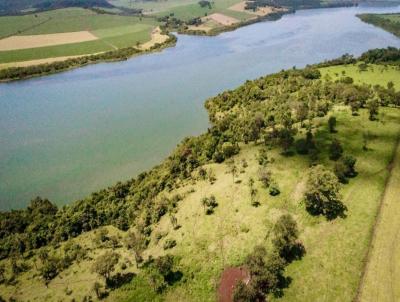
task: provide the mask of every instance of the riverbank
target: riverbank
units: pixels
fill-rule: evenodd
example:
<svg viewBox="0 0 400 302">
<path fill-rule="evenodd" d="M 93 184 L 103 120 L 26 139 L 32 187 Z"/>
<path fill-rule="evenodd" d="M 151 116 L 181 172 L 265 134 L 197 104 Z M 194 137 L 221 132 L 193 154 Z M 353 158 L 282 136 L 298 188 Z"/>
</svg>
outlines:
<svg viewBox="0 0 400 302">
<path fill-rule="evenodd" d="M 6 82 L 15 81 L 62 72 L 96 63 L 121 61 L 144 54 L 156 52 L 175 45 L 177 38 L 166 31 L 172 31 L 175 29 L 167 27 L 163 34 L 161 28 L 156 26 L 156 32 L 151 33 L 151 40 L 136 46 L 117 48 L 110 44 L 115 49 L 110 51 L 103 51 L 88 55 L 77 55 L 54 57 L 40 59 L 6 63 L 0 64 L 0 82 Z M 261 13 L 245 11 L 248 14 L 252 14 L 252 18 L 230 23 L 206 30 L 196 29 L 192 26 L 181 27 L 176 30 L 180 34 L 210 36 L 215 36 L 224 32 L 233 31 L 239 28 L 265 21 L 275 21 L 280 19 L 283 15 L 288 14 L 295 13 L 296 9 L 286 8 L 272 8 L 269 10 L 265 10 Z M 310 7 L 313 8 L 349 7 L 351 4 L 346 2 L 338 4 L 326 6 Z M 237 8 L 230 8 L 233 10 Z"/>
<path fill-rule="evenodd" d="M 398 37 L 400 37 L 400 14 L 398 13 L 395 13 L 391 14 L 360 14 L 356 16 L 361 19 L 364 22 L 381 28 L 397 36 Z"/>
<path fill-rule="evenodd" d="M 154 34 L 151 41 L 147 42 L 142 47 L 130 47 L 117 50 L 92 55 L 75 57 L 60 61 L 55 60 L 55 61 L 37 65 L 14 67 L 10 67 L 0 70 L 0 82 L 8 82 L 21 80 L 35 77 L 48 75 L 66 71 L 80 67 L 103 62 L 110 62 L 123 61 L 136 56 L 151 53 L 158 52 L 168 47 L 173 47 L 178 39 L 172 34 L 162 34 L 159 29 Z"/>
</svg>

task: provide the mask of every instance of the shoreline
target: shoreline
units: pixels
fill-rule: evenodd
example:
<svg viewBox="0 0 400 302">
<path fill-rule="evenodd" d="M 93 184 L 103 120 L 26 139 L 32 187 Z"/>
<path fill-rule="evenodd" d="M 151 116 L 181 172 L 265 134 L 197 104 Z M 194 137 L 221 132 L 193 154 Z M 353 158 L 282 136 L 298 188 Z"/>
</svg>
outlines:
<svg viewBox="0 0 400 302">
<path fill-rule="evenodd" d="M 100 63 L 108 63 L 124 61 L 137 56 L 146 54 L 159 52 L 166 48 L 175 46 L 177 40 L 176 36 L 172 34 L 168 34 L 167 40 L 163 43 L 156 43 L 148 49 L 144 50 L 139 48 L 134 47 L 122 48 L 114 51 L 110 51 L 97 54 L 85 55 L 60 61 L 56 61 L 51 63 L 46 63 L 22 67 L 11 67 L 0 69 L 0 83 L 7 83 L 17 81 L 25 80 L 37 77 L 46 76 L 63 72 L 90 65 Z M 7 73 L 22 74 L 22 75 L 11 76 L 6 77 Z M 39 72 L 35 70 L 40 69 Z"/>
<path fill-rule="evenodd" d="M 142 49 L 140 47 L 132 47 L 122 48 L 117 50 L 104 52 L 96 54 L 90 54 L 64 60 L 56 61 L 50 63 L 36 64 L 28 66 L 12 67 L 12 66 L 0 69 L 0 83 L 7 83 L 17 81 L 25 80 L 37 77 L 55 74 L 98 63 L 108 63 L 128 60 L 137 56 L 152 53 L 159 52 L 166 48 L 175 46 L 177 41 L 177 37 L 168 31 L 169 38 L 164 43 L 156 43 L 148 49 Z M 225 32 L 233 31 L 239 28 L 265 21 L 277 21 L 287 14 L 293 14 L 297 10 L 293 8 L 286 9 L 261 16 L 234 24 L 213 29 L 207 32 L 202 30 L 178 30 L 177 33 L 182 35 L 205 36 L 213 37 Z M 358 4 L 343 3 L 339 5 L 320 7 L 300 8 L 300 10 L 345 7 L 349 7 L 358 6 Z M 14 62 L 15 64 L 24 62 Z M 9 65 L 14 63 L 5 63 Z"/>
</svg>

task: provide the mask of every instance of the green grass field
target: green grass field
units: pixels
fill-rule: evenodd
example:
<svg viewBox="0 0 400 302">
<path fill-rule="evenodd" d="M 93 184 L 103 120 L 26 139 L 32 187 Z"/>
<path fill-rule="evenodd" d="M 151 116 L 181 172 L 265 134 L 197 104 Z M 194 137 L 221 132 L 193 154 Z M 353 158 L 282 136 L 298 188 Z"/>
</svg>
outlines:
<svg viewBox="0 0 400 302">
<path fill-rule="evenodd" d="M 143 9 L 145 13 L 157 13 L 167 11 L 172 9 L 176 7 L 183 6 L 190 4 L 196 4 L 199 2 L 196 0 L 178 0 L 156 1 L 142 1 L 120 0 L 110 0 L 110 3 L 116 6 L 118 6 L 130 8 Z"/>
<path fill-rule="evenodd" d="M 353 78 L 354 82 L 358 84 L 362 84 L 363 83 L 371 85 L 376 85 L 378 84 L 386 88 L 387 83 L 390 81 L 394 83 L 396 89 L 400 89 L 400 83 L 399 79 L 400 67 L 398 66 L 389 66 L 369 64 L 368 67 L 368 71 L 360 71 L 358 64 L 357 65 L 337 66 L 333 66 L 328 68 L 324 68 L 320 69 L 323 77 L 327 75 L 333 80 L 336 80 L 342 77 L 346 77 L 347 76 Z"/>
<path fill-rule="evenodd" d="M 157 17 L 172 15 L 177 18 L 185 21 L 195 18 L 218 12 L 242 21 L 245 21 L 255 16 L 244 12 L 233 11 L 227 8 L 239 2 L 239 0 L 220 0 L 214 1 L 211 8 L 206 7 L 202 8 L 197 1 L 187 0 L 189 1 L 179 0 L 133 2 L 126 0 L 115 0 L 112 4 L 128 7 L 141 8 L 151 15 L 146 17 L 126 16 L 107 14 L 98 14 L 90 10 L 79 8 L 70 8 L 20 16 L 12 16 L 0 17 L 0 38 L 5 38 L 14 35 L 38 35 L 84 31 L 89 31 L 99 38 L 100 40 L 59 45 L 14 50 L 0 51 L 0 64 L 57 57 L 82 55 L 95 53 L 133 46 L 150 40 L 152 28 L 162 24 L 157 21 Z M 214 28 L 222 25 L 209 21 L 208 25 Z"/>
<path fill-rule="evenodd" d="M 6 63 L 63 56 L 81 55 L 94 53 L 132 46 L 150 40 L 150 34 L 153 28 L 159 24 L 154 19 L 146 18 L 139 19 L 138 17 L 101 14 L 97 14 L 89 10 L 77 8 L 50 11 L 34 15 L 30 15 L 13 17 L 0 17 L 0 35 L 4 37 L 10 35 L 17 33 L 19 35 L 34 35 L 58 33 L 81 31 L 90 31 L 100 40 L 60 45 L 8 51 L 0 51 L 0 63 Z"/>
<path fill-rule="evenodd" d="M 197 17 L 202 17 L 207 14 L 209 15 L 213 13 L 221 13 L 228 16 L 236 18 L 239 20 L 244 21 L 249 19 L 254 16 L 250 14 L 243 12 L 239 12 L 228 9 L 229 7 L 241 1 L 235 0 L 215 0 L 211 8 L 206 7 L 202 8 L 197 2 L 176 7 L 160 12 L 155 15 L 159 16 L 163 16 L 167 15 L 172 14 L 176 17 L 183 20 L 188 20 Z"/>
</svg>

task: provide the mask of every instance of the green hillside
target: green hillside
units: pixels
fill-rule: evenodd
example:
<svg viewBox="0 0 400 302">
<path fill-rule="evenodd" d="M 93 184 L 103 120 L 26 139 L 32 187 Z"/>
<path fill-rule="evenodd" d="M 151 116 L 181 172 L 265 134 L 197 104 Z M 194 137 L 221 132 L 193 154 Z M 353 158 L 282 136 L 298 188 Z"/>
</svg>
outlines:
<svg viewBox="0 0 400 302">
<path fill-rule="evenodd" d="M 243 266 L 250 274 L 249 284 L 235 288 L 236 301 L 253 301 L 266 297 L 270 301 L 352 301 L 358 294 L 377 215 L 385 189 L 391 191 L 398 187 L 398 176 L 388 180 L 392 173 L 399 173 L 400 166 L 391 163 L 400 156 L 398 145 L 400 134 L 400 71 L 399 66 L 400 50 L 391 48 L 367 52 L 357 60 L 349 56 L 300 70 L 292 69 L 247 82 L 233 90 L 223 92 L 205 102 L 211 125 L 207 132 L 199 136 L 184 139 L 164 162 L 134 179 L 94 193 L 86 198 L 59 209 L 45 199 L 35 198 L 27 209 L 0 213 L 0 296 L 7 300 L 11 298 L 24 301 L 92 301 L 217 301 L 221 274 L 226 268 Z M 395 198 L 388 196 L 385 202 L 390 204 Z M 361 285 L 371 286 L 368 280 Z"/>
</svg>

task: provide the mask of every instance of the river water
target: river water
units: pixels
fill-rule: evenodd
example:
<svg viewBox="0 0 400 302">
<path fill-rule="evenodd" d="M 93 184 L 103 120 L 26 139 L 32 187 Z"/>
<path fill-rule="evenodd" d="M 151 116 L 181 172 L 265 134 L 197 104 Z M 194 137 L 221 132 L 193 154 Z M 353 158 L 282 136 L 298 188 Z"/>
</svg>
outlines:
<svg viewBox="0 0 400 302">
<path fill-rule="evenodd" d="M 85 196 L 96 190 L 113 184 L 119 180 L 125 180 L 153 166 L 165 158 L 183 137 L 204 132 L 208 125 L 207 115 L 203 107 L 205 99 L 227 89 L 233 88 L 246 80 L 294 66 L 300 67 L 349 53 L 357 55 L 371 48 L 391 46 L 400 47 L 400 39 L 380 29 L 361 22 L 355 15 L 362 12 L 399 12 L 400 7 L 364 7 L 342 8 L 298 11 L 275 22 L 258 23 L 213 37 L 185 36 L 179 35 L 177 45 L 156 54 L 146 55 L 123 62 L 98 64 L 51 76 L 0 85 L 0 210 L 25 207 L 31 198 L 38 195 L 46 197 L 60 205 Z"/>
</svg>

